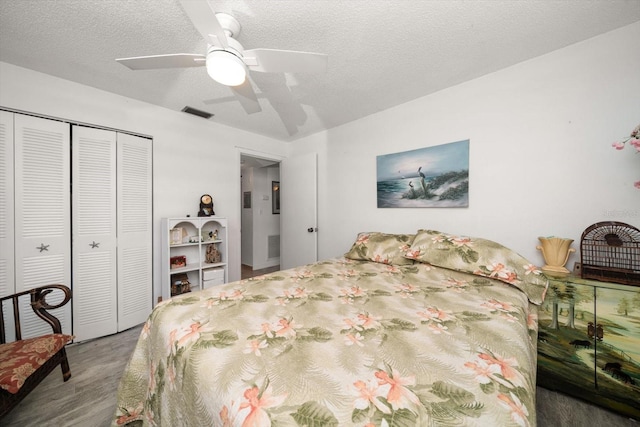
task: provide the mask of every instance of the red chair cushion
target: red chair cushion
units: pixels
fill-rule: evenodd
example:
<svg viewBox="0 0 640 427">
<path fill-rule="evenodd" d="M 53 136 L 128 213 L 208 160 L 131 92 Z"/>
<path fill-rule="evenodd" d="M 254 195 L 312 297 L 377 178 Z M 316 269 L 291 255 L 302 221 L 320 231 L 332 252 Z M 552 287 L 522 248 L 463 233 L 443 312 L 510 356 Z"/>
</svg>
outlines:
<svg viewBox="0 0 640 427">
<path fill-rule="evenodd" d="M 27 378 L 69 342 L 73 339 L 73 336 L 62 334 L 51 334 L 43 336 L 16 341 L 0 345 L 0 388 L 4 389 L 13 394 L 17 393 L 24 383 Z"/>
</svg>

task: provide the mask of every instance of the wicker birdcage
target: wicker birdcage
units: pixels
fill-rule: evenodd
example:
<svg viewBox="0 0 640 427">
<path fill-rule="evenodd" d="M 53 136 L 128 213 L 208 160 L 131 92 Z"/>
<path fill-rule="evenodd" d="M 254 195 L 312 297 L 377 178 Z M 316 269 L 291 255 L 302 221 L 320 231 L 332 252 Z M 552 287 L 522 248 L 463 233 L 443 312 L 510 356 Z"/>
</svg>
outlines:
<svg viewBox="0 0 640 427">
<path fill-rule="evenodd" d="M 619 222 L 599 222 L 590 226 L 583 232 L 580 243 L 581 265 L 581 278 L 634 285 L 640 285 L 640 230 L 630 225 Z"/>
</svg>

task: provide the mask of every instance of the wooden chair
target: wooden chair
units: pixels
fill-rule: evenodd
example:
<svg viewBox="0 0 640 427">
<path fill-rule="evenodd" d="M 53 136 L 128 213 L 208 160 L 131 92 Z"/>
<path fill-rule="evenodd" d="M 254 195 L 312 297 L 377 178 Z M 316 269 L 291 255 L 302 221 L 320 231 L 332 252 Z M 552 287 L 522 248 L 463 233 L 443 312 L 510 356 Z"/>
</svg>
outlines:
<svg viewBox="0 0 640 427">
<path fill-rule="evenodd" d="M 21 401 L 57 366 L 61 366 L 64 382 L 71 377 L 70 369 L 65 349 L 65 345 L 72 340 L 73 336 L 62 334 L 60 320 L 47 311 L 64 306 L 71 298 L 71 291 L 66 285 L 54 284 L 40 287 L 0 298 L 0 420 L 8 413 Z M 33 338 L 23 339 L 20 321 L 20 309 L 19 298 L 30 294 L 30 305 L 35 314 L 51 326 L 53 333 Z M 7 308 L 12 312 L 16 340 L 9 343 L 6 342 L 5 310 L 8 316 L 12 315 Z M 51 305 L 46 301 L 46 297 L 56 289 L 64 292 L 64 297 L 61 302 Z"/>
</svg>

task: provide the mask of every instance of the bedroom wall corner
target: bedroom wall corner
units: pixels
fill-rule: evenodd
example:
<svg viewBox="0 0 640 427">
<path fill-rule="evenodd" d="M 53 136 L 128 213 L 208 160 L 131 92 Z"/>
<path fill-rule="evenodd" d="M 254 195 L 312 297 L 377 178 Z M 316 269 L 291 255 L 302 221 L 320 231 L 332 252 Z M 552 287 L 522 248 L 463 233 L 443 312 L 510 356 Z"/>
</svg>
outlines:
<svg viewBox="0 0 640 427">
<path fill-rule="evenodd" d="M 640 179 L 640 158 L 629 149 L 617 152 L 610 144 L 628 135 L 640 121 L 640 82 L 637 72 L 640 67 L 640 21 L 633 24 L 376 114 L 292 143 L 292 152 L 318 151 L 319 259 L 341 255 L 347 251 L 360 231 L 414 232 L 420 227 L 493 239 L 511 247 L 534 263 L 542 265 L 544 261 L 536 247 L 538 236 L 553 235 L 575 239 L 576 250 L 583 229 L 598 221 L 621 221 L 640 227 L 640 191 L 632 185 Z M 376 156 L 457 141 L 470 138 L 470 203 L 468 208 L 425 208 L 379 209 L 376 205 Z M 580 257 L 576 252 L 569 260 L 568 267 Z"/>
<path fill-rule="evenodd" d="M 198 202 L 201 195 L 207 193 L 213 196 L 216 215 L 228 218 L 230 280 L 240 280 L 240 216 L 241 202 L 240 157 L 237 146 L 283 156 L 287 149 L 286 144 L 273 139 L 242 131 L 194 116 L 160 107 L 6 63 L 0 61 L 0 106 L 14 110 L 18 110 L 151 136 L 153 140 L 153 187 L 154 191 L 153 212 L 154 236 L 154 303 L 161 294 L 160 287 L 161 229 L 160 222 L 162 217 L 195 216 L 199 207 Z"/>
</svg>

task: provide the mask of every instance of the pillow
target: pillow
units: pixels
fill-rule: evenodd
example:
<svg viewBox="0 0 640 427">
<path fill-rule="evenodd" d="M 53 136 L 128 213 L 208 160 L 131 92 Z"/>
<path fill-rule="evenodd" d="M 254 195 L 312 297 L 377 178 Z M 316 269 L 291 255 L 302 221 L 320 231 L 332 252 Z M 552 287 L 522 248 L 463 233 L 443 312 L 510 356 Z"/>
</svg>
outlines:
<svg viewBox="0 0 640 427">
<path fill-rule="evenodd" d="M 387 264 L 398 265 L 406 265 L 413 264 L 413 261 L 405 257 L 406 251 L 411 247 L 415 234 L 388 234 L 377 232 L 363 232 L 358 234 L 357 239 L 345 257 L 350 259 L 357 260 L 370 261 Z"/>
<path fill-rule="evenodd" d="M 486 239 L 452 235 L 433 230 L 418 230 L 406 257 L 410 259 L 436 266 L 493 278 L 514 286 L 523 291 L 532 303 L 539 305 L 543 302 L 548 283 L 541 270 L 519 254 L 500 244 Z"/>
</svg>

